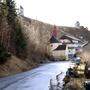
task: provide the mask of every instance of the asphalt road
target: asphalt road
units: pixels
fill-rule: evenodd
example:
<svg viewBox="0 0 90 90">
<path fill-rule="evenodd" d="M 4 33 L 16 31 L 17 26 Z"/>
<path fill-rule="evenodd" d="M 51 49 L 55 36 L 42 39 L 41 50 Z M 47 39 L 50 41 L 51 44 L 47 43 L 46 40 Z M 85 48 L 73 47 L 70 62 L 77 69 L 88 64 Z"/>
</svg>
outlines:
<svg viewBox="0 0 90 90">
<path fill-rule="evenodd" d="M 50 79 L 54 79 L 56 76 L 57 75 L 61 73 L 62 71 L 62 75 L 60 77 L 62 83 L 62 80 L 64 77 L 66 73 L 66 70 L 71 66 L 71 62 L 69 61 L 65 62 L 57 62 L 46 64 L 43 65 L 37 68 L 27 72 L 22 73 L 12 76 L 4 78 L 0 78 L 0 90 L 49 90 L 50 80 Z"/>
</svg>

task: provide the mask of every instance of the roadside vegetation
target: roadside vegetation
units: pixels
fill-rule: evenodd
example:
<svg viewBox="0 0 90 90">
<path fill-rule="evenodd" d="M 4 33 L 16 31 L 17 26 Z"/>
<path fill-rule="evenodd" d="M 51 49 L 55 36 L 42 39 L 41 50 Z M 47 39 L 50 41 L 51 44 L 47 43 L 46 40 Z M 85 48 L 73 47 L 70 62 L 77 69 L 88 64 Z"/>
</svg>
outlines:
<svg viewBox="0 0 90 90">
<path fill-rule="evenodd" d="M 24 52 L 26 48 L 26 42 L 24 38 L 24 36 L 22 32 L 22 28 L 17 17 L 17 12 L 16 11 L 15 4 L 14 0 L 3 0 L 3 2 L 0 2 L 0 22 L 3 22 L 4 19 L 6 24 L 7 22 L 7 26 L 8 24 L 10 31 L 11 29 L 11 37 L 12 41 L 11 42 L 13 41 L 14 42 L 15 50 L 16 50 L 15 54 L 20 57 L 22 57 L 21 54 L 22 53 L 26 53 Z M 5 44 L 1 42 L 3 41 L 0 39 L 0 63 L 3 63 L 3 61 L 6 62 L 4 61 L 8 59 L 6 57 L 8 56 L 8 52 L 3 45 Z M 0 32 L 2 32 L 2 23 L 0 23 Z"/>
<path fill-rule="evenodd" d="M 0 64 L 4 64 L 6 61 L 7 60 L 11 57 L 11 54 L 7 52 L 5 48 L 1 45 L 0 46 Z"/>
</svg>

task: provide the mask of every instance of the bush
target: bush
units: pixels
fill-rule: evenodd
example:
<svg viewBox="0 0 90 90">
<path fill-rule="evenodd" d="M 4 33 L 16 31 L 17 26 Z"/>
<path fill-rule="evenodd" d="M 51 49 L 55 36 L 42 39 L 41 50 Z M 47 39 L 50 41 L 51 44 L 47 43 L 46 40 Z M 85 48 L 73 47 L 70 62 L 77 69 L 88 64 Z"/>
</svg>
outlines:
<svg viewBox="0 0 90 90">
<path fill-rule="evenodd" d="M 0 46 L 0 64 L 4 64 L 11 55 L 12 54 L 7 53 L 6 49 L 1 45 Z"/>
</svg>

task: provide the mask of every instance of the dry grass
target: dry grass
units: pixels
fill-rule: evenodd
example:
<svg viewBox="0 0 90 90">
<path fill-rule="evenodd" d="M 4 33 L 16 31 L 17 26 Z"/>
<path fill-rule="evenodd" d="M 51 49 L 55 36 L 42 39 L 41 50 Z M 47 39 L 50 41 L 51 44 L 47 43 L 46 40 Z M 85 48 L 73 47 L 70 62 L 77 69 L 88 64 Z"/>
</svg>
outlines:
<svg viewBox="0 0 90 90">
<path fill-rule="evenodd" d="M 4 65 L 0 65 L 0 77 L 2 77 L 6 76 L 11 75 L 22 72 L 29 70 L 36 66 L 37 66 L 37 64 L 32 62 L 30 62 L 27 60 L 25 60 L 25 61 L 18 58 L 14 56 L 12 56 L 11 59 L 8 60 Z"/>
<path fill-rule="evenodd" d="M 71 78 L 71 81 L 65 86 L 65 90 L 85 90 L 83 86 L 84 82 L 83 84 L 84 80 L 83 78 L 78 79 L 80 78 Z"/>
</svg>

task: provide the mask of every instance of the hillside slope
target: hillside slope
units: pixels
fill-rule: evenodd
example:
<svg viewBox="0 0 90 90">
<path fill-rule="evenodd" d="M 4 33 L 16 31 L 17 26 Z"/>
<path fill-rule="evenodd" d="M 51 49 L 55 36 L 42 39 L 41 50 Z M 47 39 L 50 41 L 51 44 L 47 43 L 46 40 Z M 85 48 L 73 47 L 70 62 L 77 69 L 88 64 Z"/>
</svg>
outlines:
<svg viewBox="0 0 90 90">
<path fill-rule="evenodd" d="M 39 65 L 41 62 L 45 62 L 45 59 L 48 59 L 49 57 L 50 50 L 49 45 L 49 40 L 51 36 L 53 29 L 54 26 L 49 24 L 45 23 L 35 20 L 25 17 L 21 17 L 20 15 L 19 19 L 23 29 L 22 30 L 22 31 L 27 42 L 27 51 L 26 49 L 27 54 L 27 58 L 23 60 L 16 57 L 17 56 L 12 56 L 11 59 L 8 60 L 4 65 L 0 65 L 0 77 L 14 74 L 29 70 Z M 75 36 L 76 37 L 80 38 L 80 36 L 83 36 L 83 41 L 84 39 L 88 41 L 89 41 L 90 44 L 90 31 L 86 30 L 88 29 L 82 28 L 78 29 L 74 27 L 67 27 L 57 26 L 58 30 L 58 37 L 60 37 L 63 32 L 63 31 L 70 34 Z M 83 59 L 84 60 L 89 60 L 90 56 L 89 57 L 90 51 L 90 45 L 89 43 L 86 47 L 85 45 L 83 52 L 81 56 Z"/>
<path fill-rule="evenodd" d="M 50 24 L 45 23 L 35 20 L 24 17 L 22 17 L 21 20 L 24 27 L 26 31 L 23 32 L 27 34 L 25 35 L 28 36 L 28 48 L 30 49 L 30 44 L 31 44 L 30 42 L 34 43 L 34 47 L 35 46 L 37 51 L 39 51 L 40 49 L 43 54 L 46 53 L 46 54 L 48 53 L 49 55 L 49 47 L 46 46 L 50 43 L 48 42 L 51 36 L 52 30 L 53 32 L 53 28 L 54 26 L 52 25 L 48 25 Z M 81 39 L 83 42 L 84 40 L 89 42 L 88 45 L 87 45 L 83 48 L 83 52 L 81 56 L 83 59 L 81 60 L 84 60 L 88 61 L 90 57 L 89 52 L 90 54 L 90 31 L 86 28 L 85 28 L 82 26 L 80 26 L 80 28 L 73 27 L 57 26 L 58 30 L 57 29 L 58 34 L 57 36 L 59 37 L 64 33 L 62 32 L 67 33 Z M 30 52 L 31 50 L 29 50 L 29 54 Z M 39 47 L 39 50 L 38 49 Z"/>
</svg>

